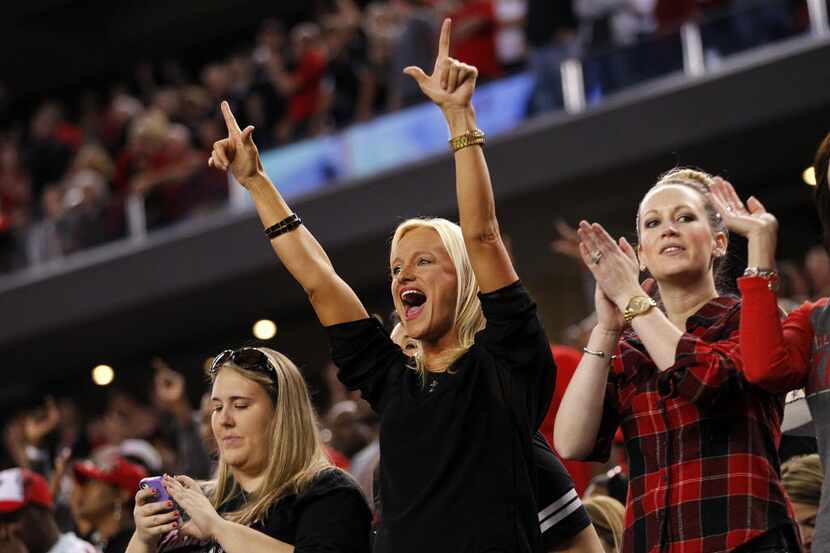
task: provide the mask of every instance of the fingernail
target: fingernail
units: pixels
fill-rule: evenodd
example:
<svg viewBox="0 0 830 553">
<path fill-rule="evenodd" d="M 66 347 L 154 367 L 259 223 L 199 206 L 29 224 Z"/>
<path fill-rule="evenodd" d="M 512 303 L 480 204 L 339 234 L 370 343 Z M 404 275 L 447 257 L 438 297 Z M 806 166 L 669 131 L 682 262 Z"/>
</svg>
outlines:
<svg viewBox="0 0 830 553">
<path fill-rule="evenodd" d="M 168 507 L 172 507 L 173 506 L 172 501 L 168 501 L 167 504 Z"/>
<path fill-rule="evenodd" d="M 178 525 L 178 522 L 174 521 L 172 524 L 172 525 L 175 529 Z"/>
</svg>

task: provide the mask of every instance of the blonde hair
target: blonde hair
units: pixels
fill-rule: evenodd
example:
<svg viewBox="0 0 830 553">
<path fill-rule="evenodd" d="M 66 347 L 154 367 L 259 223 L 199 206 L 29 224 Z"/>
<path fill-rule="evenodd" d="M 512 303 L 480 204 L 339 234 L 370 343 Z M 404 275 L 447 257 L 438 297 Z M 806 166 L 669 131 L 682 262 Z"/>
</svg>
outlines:
<svg viewBox="0 0 830 553">
<path fill-rule="evenodd" d="M 722 232 L 728 237 L 728 229 L 708 196 L 714 182 L 714 178 L 711 174 L 697 169 L 677 167 L 670 170 L 661 175 L 655 184 L 650 188 L 649 192 L 661 187 L 671 185 L 683 186 L 694 190 L 702 197 L 707 219 L 713 232 Z M 640 209 L 642 205 L 642 200 L 637 210 L 636 223 L 636 230 L 638 238 L 640 234 Z"/>
<path fill-rule="evenodd" d="M 819 505 L 824 475 L 821 462 L 818 454 L 812 454 L 794 457 L 783 464 L 781 468 L 781 477 L 782 483 L 791 501 L 815 506 Z"/>
<path fill-rule="evenodd" d="M 479 289 L 464 241 L 460 226 L 444 218 L 413 218 L 404 221 L 397 226 L 391 241 L 390 254 L 396 250 L 401 239 L 410 231 L 421 228 L 429 228 L 437 233 L 455 268 L 457 279 L 457 295 L 453 323 L 458 335 L 458 344 L 447 353 L 441 361 L 449 367 L 473 345 L 476 333 L 483 329 L 486 323 L 478 295 Z M 416 358 L 416 369 L 423 377 L 426 371 L 420 347 Z"/>
<path fill-rule="evenodd" d="M 267 356 L 276 371 L 276 391 L 272 378 L 262 372 L 244 369 L 230 362 L 222 365 L 212 378 L 212 383 L 221 370 L 233 370 L 242 376 L 259 384 L 266 390 L 274 405 L 273 413 L 268 423 L 268 442 L 269 452 L 264 481 L 252 492 L 241 507 L 221 515 L 227 520 L 246 525 L 262 520 L 273 503 L 284 495 L 301 492 L 320 472 L 333 466 L 326 455 L 305 381 L 295 364 L 287 356 L 268 348 L 256 348 Z M 220 455 L 215 479 L 208 483 L 213 506 L 220 512 L 222 507 L 233 503 L 243 495 L 242 488 L 234 478 L 229 467 Z"/>
<path fill-rule="evenodd" d="M 615 499 L 608 496 L 597 495 L 584 500 L 583 504 L 601 540 L 614 547 L 617 552 L 621 551 L 625 520 L 625 509 L 623 505 Z"/>
</svg>

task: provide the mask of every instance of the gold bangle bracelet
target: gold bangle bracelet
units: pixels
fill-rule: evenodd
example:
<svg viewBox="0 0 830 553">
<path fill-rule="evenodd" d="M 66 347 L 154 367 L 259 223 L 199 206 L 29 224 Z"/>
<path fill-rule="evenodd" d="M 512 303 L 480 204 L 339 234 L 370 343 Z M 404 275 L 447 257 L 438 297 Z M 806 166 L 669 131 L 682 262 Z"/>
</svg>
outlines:
<svg viewBox="0 0 830 553">
<path fill-rule="evenodd" d="M 484 132 L 479 129 L 473 129 L 449 140 L 449 147 L 452 152 L 456 152 L 469 146 L 478 145 L 484 145 L 486 141 Z"/>
</svg>

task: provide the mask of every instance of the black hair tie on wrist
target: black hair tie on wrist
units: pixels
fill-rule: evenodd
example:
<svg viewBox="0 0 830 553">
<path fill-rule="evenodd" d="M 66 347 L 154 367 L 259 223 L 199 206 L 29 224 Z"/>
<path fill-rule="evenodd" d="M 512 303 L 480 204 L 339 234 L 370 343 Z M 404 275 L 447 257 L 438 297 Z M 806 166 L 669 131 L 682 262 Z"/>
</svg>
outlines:
<svg viewBox="0 0 830 553">
<path fill-rule="evenodd" d="M 271 240 L 285 233 L 295 230 L 302 222 L 301 218 L 294 213 L 293 213 L 281 221 L 265 229 L 264 232 L 266 237 Z"/>
</svg>

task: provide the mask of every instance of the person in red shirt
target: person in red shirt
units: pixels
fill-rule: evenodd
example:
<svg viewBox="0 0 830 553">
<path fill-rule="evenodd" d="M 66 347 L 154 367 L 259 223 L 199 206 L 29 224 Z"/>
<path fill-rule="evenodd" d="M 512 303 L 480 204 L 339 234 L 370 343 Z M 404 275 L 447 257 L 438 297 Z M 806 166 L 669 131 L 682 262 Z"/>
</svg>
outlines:
<svg viewBox="0 0 830 553">
<path fill-rule="evenodd" d="M 453 19 L 455 28 L 455 41 L 452 55 L 463 62 L 477 67 L 480 78 L 490 79 L 502 76 L 503 70 L 499 62 L 496 47 L 497 20 L 493 0 L 462 0 L 456 8 L 450 11 L 449 17 Z"/>
<path fill-rule="evenodd" d="M 637 252 L 624 238 L 614 241 L 600 224 L 579 223 L 580 253 L 597 281 L 595 297 L 597 322 L 561 404 L 554 431 L 556 449 L 568 459 L 607 459 L 617 427 L 622 427 L 629 465 L 629 486 L 622 552 L 715 553 L 730 551 L 800 551 L 791 506 L 780 481 L 777 449 L 781 436 L 784 397 L 751 385 L 744 377 L 738 341 L 741 301 L 717 292 L 715 273 L 727 251 L 728 232 L 708 193 L 718 179 L 700 171 L 679 168 L 666 173 L 640 202 L 636 223 L 639 242 Z M 639 271 L 647 269 L 656 282 L 661 302 L 660 308 L 639 283 Z"/>
<path fill-rule="evenodd" d="M 574 348 L 562 345 L 551 345 L 551 349 L 557 368 L 557 377 L 554 392 L 545 418 L 540 426 L 539 430 L 547 442 L 552 445 L 554 422 L 563 396 L 581 358 L 580 352 Z M 578 495 L 582 496 L 589 484 L 593 475 L 591 464 L 585 462 L 562 459 L 563 464 L 574 481 L 574 487 Z"/>
<path fill-rule="evenodd" d="M 744 373 L 748 381 L 770 392 L 779 393 L 804 388 L 815 427 L 818 447 L 825 473 L 824 484 L 812 542 L 816 551 L 826 551 L 830 544 L 830 495 L 827 491 L 830 452 L 830 383 L 827 352 L 830 347 L 830 298 L 823 297 L 813 302 L 807 302 L 791 312 L 782 324 L 779 317 L 775 291 L 777 275 L 772 269 L 774 265 L 777 229 L 774 218 L 767 214 L 756 200 L 750 199 L 746 207 L 729 186 L 725 185 L 720 193 L 723 218 L 734 231 L 749 237 L 760 236 L 754 240 L 761 243 L 754 253 L 750 248 L 747 274 L 738 281 L 744 304 L 744 314 L 741 320 L 740 345 L 744 358 Z M 819 216 L 825 233 L 825 248 L 830 242 L 830 189 L 828 185 L 830 158 L 830 133 L 818 148 L 814 165 L 817 181 L 815 197 Z"/>
<path fill-rule="evenodd" d="M 295 52 L 297 65 L 294 71 L 290 73 L 284 81 L 284 87 L 290 95 L 289 104 L 289 117 L 296 134 L 303 135 L 312 132 L 313 118 L 321 112 L 323 97 L 323 84 L 327 62 L 319 27 L 313 23 L 306 23 L 298 26 L 291 33 L 292 46 Z"/>
</svg>

